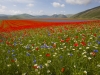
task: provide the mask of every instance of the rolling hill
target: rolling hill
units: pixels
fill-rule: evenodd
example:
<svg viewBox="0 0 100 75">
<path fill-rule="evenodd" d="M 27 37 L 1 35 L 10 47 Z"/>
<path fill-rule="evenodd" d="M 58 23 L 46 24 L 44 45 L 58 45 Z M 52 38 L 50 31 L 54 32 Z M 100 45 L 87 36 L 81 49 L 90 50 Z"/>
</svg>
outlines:
<svg viewBox="0 0 100 75">
<path fill-rule="evenodd" d="M 100 19 L 100 6 L 94 8 L 81 12 L 76 14 L 71 17 L 72 18 L 81 18 L 94 19 Z"/>
<path fill-rule="evenodd" d="M 28 19 L 41 18 L 67 18 L 67 16 L 62 14 L 55 14 L 50 16 L 46 15 L 38 15 L 34 16 L 29 14 L 24 14 L 12 15 L 7 15 L 1 14 L 0 17 L 0 19 Z"/>
</svg>

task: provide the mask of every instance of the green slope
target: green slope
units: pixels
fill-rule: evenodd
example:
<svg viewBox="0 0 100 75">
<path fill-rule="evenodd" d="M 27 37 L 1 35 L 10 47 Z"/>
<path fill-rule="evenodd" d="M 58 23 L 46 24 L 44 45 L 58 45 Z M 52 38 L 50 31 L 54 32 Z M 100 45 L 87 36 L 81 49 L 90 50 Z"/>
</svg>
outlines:
<svg viewBox="0 0 100 75">
<path fill-rule="evenodd" d="M 93 8 L 79 13 L 74 15 L 74 16 L 71 17 L 73 18 L 85 18 L 96 19 L 100 19 L 100 6 Z"/>
</svg>

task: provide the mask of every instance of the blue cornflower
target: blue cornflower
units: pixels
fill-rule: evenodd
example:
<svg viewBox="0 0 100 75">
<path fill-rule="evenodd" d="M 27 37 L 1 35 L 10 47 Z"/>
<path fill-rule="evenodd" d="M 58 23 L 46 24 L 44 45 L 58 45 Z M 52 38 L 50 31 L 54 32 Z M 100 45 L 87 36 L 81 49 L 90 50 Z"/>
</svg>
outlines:
<svg viewBox="0 0 100 75">
<path fill-rule="evenodd" d="M 25 49 L 30 50 L 30 46 L 29 45 L 25 47 L 27 48 Z"/>
<path fill-rule="evenodd" d="M 40 47 L 42 48 L 48 48 L 50 47 L 46 45 L 48 44 L 45 44 Z"/>
<path fill-rule="evenodd" d="M 97 50 L 92 51 L 97 53 L 99 51 Z"/>
<path fill-rule="evenodd" d="M 15 62 L 17 59 L 18 58 L 14 58 Z"/>
<path fill-rule="evenodd" d="M 48 36 L 51 36 L 50 32 L 49 34 L 48 32 Z"/>
<path fill-rule="evenodd" d="M 98 41 L 98 44 L 100 44 L 100 41 Z"/>
<path fill-rule="evenodd" d="M 30 53 L 26 53 L 27 57 L 28 56 L 32 55 Z"/>
<path fill-rule="evenodd" d="M 42 65 L 40 65 L 40 68 L 42 68 Z"/>
<path fill-rule="evenodd" d="M 49 46 L 49 48 L 54 48 L 51 46 Z"/>
<path fill-rule="evenodd" d="M 17 55 L 13 54 L 11 55 L 14 57 Z"/>
<path fill-rule="evenodd" d="M 36 63 L 36 60 L 32 61 L 35 63 Z"/>
<path fill-rule="evenodd" d="M 18 45 L 16 44 L 18 43 L 14 42 L 14 46 Z"/>
<path fill-rule="evenodd" d="M 9 49 L 7 53 L 10 53 L 10 51 Z"/>
<path fill-rule="evenodd" d="M 71 54 L 70 52 L 70 56 L 73 56 L 72 52 Z"/>
<path fill-rule="evenodd" d="M 15 50 L 12 50 L 13 53 Z"/>
<path fill-rule="evenodd" d="M 64 56 L 60 56 L 60 59 L 64 58 L 62 57 Z"/>
</svg>

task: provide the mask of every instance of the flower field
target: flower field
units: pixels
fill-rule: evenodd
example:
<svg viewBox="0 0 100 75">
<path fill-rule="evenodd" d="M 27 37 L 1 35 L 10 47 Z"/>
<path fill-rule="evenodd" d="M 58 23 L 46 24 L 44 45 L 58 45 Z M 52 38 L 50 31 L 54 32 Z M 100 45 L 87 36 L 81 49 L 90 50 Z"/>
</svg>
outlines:
<svg viewBox="0 0 100 75">
<path fill-rule="evenodd" d="M 45 22 L 41 21 L 25 20 L 4 20 L 0 21 L 0 75 L 100 75 L 100 20 L 95 21 L 75 22 Z"/>
</svg>

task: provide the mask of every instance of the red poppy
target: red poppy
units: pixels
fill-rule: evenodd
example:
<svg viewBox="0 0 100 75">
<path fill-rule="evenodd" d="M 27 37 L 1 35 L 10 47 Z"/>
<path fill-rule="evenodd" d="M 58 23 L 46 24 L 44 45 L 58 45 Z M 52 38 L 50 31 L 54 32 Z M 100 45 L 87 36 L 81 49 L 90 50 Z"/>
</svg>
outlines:
<svg viewBox="0 0 100 75">
<path fill-rule="evenodd" d="M 60 42 L 64 42 L 65 41 L 61 39 Z"/>
<path fill-rule="evenodd" d="M 98 35 L 94 34 L 95 37 Z"/>
<path fill-rule="evenodd" d="M 56 47 L 56 43 L 54 43 L 53 45 L 54 49 Z"/>
<path fill-rule="evenodd" d="M 50 57 L 51 56 L 48 52 L 46 55 L 46 57 Z"/>
<path fill-rule="evenodd" d="M 86 46 L 86 43 L 82 41 L 81 44 L 84 46 Z"/>
<path fill-rule="evenodd" d="M 97 54 L 94 52 L 92 52 L 92 56 L 95 56 Z"/>
<path fill-rule="evenodd" d="M 37 52 L 39 49 L 37 46 L 36 48 Z"/>
<path fill-rule="evenodd" d="M 34 46 L 34 44 L 31 45 Z"/>
<path fill-rule="evenodd" d="M 34 70 L 35 69 L 39 68 L 37 66 L 33 66 Z"/>
<path fill-rule="evenodd" d="M 1 40 L 0 40 L 1 43 L 3 41 Z"/>
<path fill-rule="evenodd" d="M 12 58 L 11 62 L 15 62 L 14 58 L 13 60 Z"/>
<path fill-rule="evenodd" d="M 64 72 L 65 70 L 65 68 L 63 68 L 62 67 L 61 72 Z"/>
<path fill-rule="evenodd" d="M 76 40 L 78 37 L 79 36 L 75 36 Z"/>
<path fill-rule="evenodd" d="M 66 40 L 66 42 L 69 42 L 70 41 L 70 37 L 69 36 Z"/>
<path fill-rule="evenodd" d="M 78 43 L 75 43 L 74 46 L 77 47 L 78 47 Z"/>
</svg>

